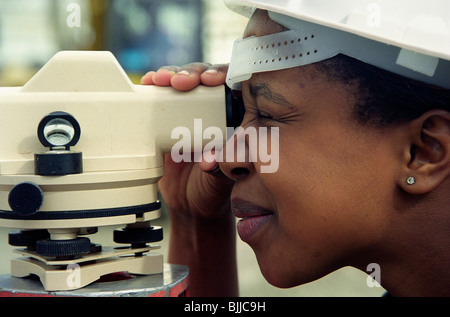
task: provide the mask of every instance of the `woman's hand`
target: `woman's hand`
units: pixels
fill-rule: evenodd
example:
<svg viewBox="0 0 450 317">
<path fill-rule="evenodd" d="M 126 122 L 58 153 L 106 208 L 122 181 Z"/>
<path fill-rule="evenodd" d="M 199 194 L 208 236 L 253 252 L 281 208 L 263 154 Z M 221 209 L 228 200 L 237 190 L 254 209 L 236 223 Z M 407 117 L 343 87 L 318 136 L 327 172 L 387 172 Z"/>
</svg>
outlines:
<svg viewBox="0 0 450 317">
<path fill-rule="evenodd" d="M 218 86 L 224 84 L 228 68 L 228 65 L 213 65 L 205 63 L 192 63 L 181 67 L 175 66 L 166 66 L 161 68 L 157 71 L 151 71 L 144 75 L 141 80 L 141 84 L 146 85 L 169 86 L 181 91 L 188 91 L 200 85 L 211 86 Z"/>
<path fill-rule="evenodd" d="M 188 265 L 190 272 L 190 291 L 192 296 L 238 296 L 235 233 L 235 220 L 231 212 L 230 201 L 231 190 L 234 182 L 225 176 L 220 170 L 217 162 L 185 162 L 175 163 L 169 154 L 165 154 L 165 174 L 159 182 L 159 189 L 168 208 L 171 221 L 171 231 L 169 257 L 169 263 Z M 188 91 L 200 85 L 215 86 L 224 84 L 227 71 L 227 65 L 213 65 L 201 63 L 194 63 L 180 67 L 170 66 L 164 67 L 155 72 L 151 71 L 142 77 L 141 84 L 146 85 L 169 86 L 181 91 Z M 203 157 L 212 154 L 203 152 Z"/>
<path fill-rule="evenodd" d="M 204 218 L 214 218 L 224 212 L 229 212 L 229 196 L 233 182 L 221 173 L 216 162 L 182 163 L 174 163 L 169 154 L 165 155 L 165 174 L 159 183 L 160 190 L 169 209 L 178 216 L 183 215 Z M 212 65 L 204 63 L 193 63 L 181 67 L 173 66 L 162 67 L 157 72 L 151 71 L 142 77 L 141 83 L 145 85 L 170 86 L 181 91 L 188 91 L 200 85 L 215 86 L 224 84 L 228 65 Z M 203 155 L 211 155 L 211 153 L 204 153 Z"/>
</svg>

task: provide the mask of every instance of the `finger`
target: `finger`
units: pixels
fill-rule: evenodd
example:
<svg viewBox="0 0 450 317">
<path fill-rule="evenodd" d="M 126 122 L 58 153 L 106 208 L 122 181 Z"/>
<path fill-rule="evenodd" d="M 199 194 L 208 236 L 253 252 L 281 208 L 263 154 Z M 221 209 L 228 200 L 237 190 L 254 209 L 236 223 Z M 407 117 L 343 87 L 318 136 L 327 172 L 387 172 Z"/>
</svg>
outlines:
<svg viewBox="0 0 450 317">
<path fill-rule="evenodd" d="M 225 84 L 226 76 L 226 75 L 228 71 L 228 65 L 226 64 L 221 64 L 219 65 L 214 65 L 210 66 L 207 70 L 202 73 L 200 77 L 202 84 L 208 86 L 217 86 Z"/>
<path fill-rule="evenodd" d="M 160 86 L 170 86 L 172 77 L 179 71 L 179 67 L 173 66 L 167 66 L 159 69 L 156 73 L 152 74 L 152 81 L 155 85 Z"/>
<path fill-rule="evenodd" d="M 207 151 L 202 153 L 202 158 L 199 162 L 198 164 L 201 170 L 210 173 L 215 172 L 220 169 L 219 168 L 217 161 L 218 160 L 215 154 L 211 151 Z"/>
<path fill-rule="evenodd" d="M 202 73 L 208 69 L 212 65 L 205 63 L 193 63 L 181 67 L 177 73 L 171 78 L 171 85 L 176 89 L 182 91 L 187 91 L 192 89 L 196 87 L 202 83 L 200 77 Z"/>
<path fill-rule="evenodd" d="M 214 167 L 214 168 L 208 171 L 203 171 L 204 178 L 205 180 L 209 180 L 210 184 L 215 188 L 214 192 L 218 193 L 222 191 L 229 192 L 230 188 L 234 183 L 234 180 L 233 180 L 223 173 L 218 164 Z"/>
<path fill-rule="evenodd" d="M 154 71 L 149 71 L 141 78 L 140 83 L 143 85 L 155 85 L 155 83 L 153 81 L 153 76 L 157 73 Z"/>
<path fill-rule="evenodd" d="M 224 174 L 220 168 L 220 167 L 219 163 L 218 163 L 223 155 L 223 151 L 220 150 L 216 152 L 216 150 L 211 150 L 213 151 L 206 151 L 202 153 L 202 158 L 203 159 L 198 162 L 198 166 L 202 171 L 215 177 L 222 178 L 226 179 L 228 183 L 229 180 L 228 177 Z"/>
</svg>

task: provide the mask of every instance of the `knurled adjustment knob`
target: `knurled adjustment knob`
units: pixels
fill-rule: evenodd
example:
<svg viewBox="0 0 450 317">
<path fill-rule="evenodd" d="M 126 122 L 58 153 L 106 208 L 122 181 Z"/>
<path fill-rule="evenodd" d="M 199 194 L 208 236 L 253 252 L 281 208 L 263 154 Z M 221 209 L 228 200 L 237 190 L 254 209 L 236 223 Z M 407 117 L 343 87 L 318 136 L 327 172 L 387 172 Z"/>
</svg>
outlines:
<svg viewBox="0 0 450 317">
<path fill-rule="evenodd" d="M 36 243 L 36 250 L 38 254 L 42 256 L 55 257 L 68 257 L 86 254 L 91 251 L 91 244 L 89 238 L 81 238 L 79 237 L 75 239 L 65 240 L 50 240 L 52 239 L 41 240 Z"/>
<path fill-rule="evenodd" d="M 128 228 L 128 227 L 120 229 L 114 230 L 113 238 L 114 242 L 124 244 L 143 244 L 147 243 L 156 242 L 163 240 L 163 231 L 161 227 L 157 226 L 153 226 L 146 228 Z"/>
<path fill-rule="evenodd" d="M 10 245 L 15 246 L 27 247 L 30 249 L 35 249 L 37 241 L 47 239 L 51 236 L 48 231 L 44 229 L 41 230 L 29 230 L 13 231 L 9 233 L 8 237 L 8 241 Z"/>
</svg>

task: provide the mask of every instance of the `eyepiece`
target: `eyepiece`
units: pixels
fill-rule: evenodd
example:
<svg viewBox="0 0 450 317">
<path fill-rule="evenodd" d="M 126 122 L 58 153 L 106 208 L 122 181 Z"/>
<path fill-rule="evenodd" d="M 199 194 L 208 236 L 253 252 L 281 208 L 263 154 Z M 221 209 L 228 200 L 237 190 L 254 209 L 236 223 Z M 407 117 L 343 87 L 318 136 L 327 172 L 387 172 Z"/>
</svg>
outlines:
<svg viewBox="0 0 450 317">
<path fill-rule="evenodd" d="M 240 91 L 230 89 L 228 86 L 225 86 L 226 92 L 226 113 L 227 127 L 231 127 L 236 128 L 241 124 L 244 116 L 245 110 L 243 101 L 242 96 Z"/>
</svg>

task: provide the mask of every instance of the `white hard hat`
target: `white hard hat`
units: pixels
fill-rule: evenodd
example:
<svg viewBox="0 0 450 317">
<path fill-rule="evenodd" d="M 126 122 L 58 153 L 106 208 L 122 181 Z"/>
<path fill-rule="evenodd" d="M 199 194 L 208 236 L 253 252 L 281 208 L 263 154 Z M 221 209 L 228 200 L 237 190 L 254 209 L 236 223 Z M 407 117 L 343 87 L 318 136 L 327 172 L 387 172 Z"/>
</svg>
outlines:
<svg viewBox="0 0 450 317">
<path fill-rule="evenodd" d="M 450 0 L 445 0 L 269 0 L 223 0 L 230 9 L 250 18 L 256 9 L 268 10 L 271 19 L 291 30 L 261 37 L 252 37 L 236 40 L 227 78 L 227 83 L 231 88 L 239 89 L 241 82 L 250 78 L 252 73 L 282 69 L 310 64 L 324 60 L 340 54 L 344 54 L 370 64 L 412 79 L 450 89 Z"/>
</svg>

